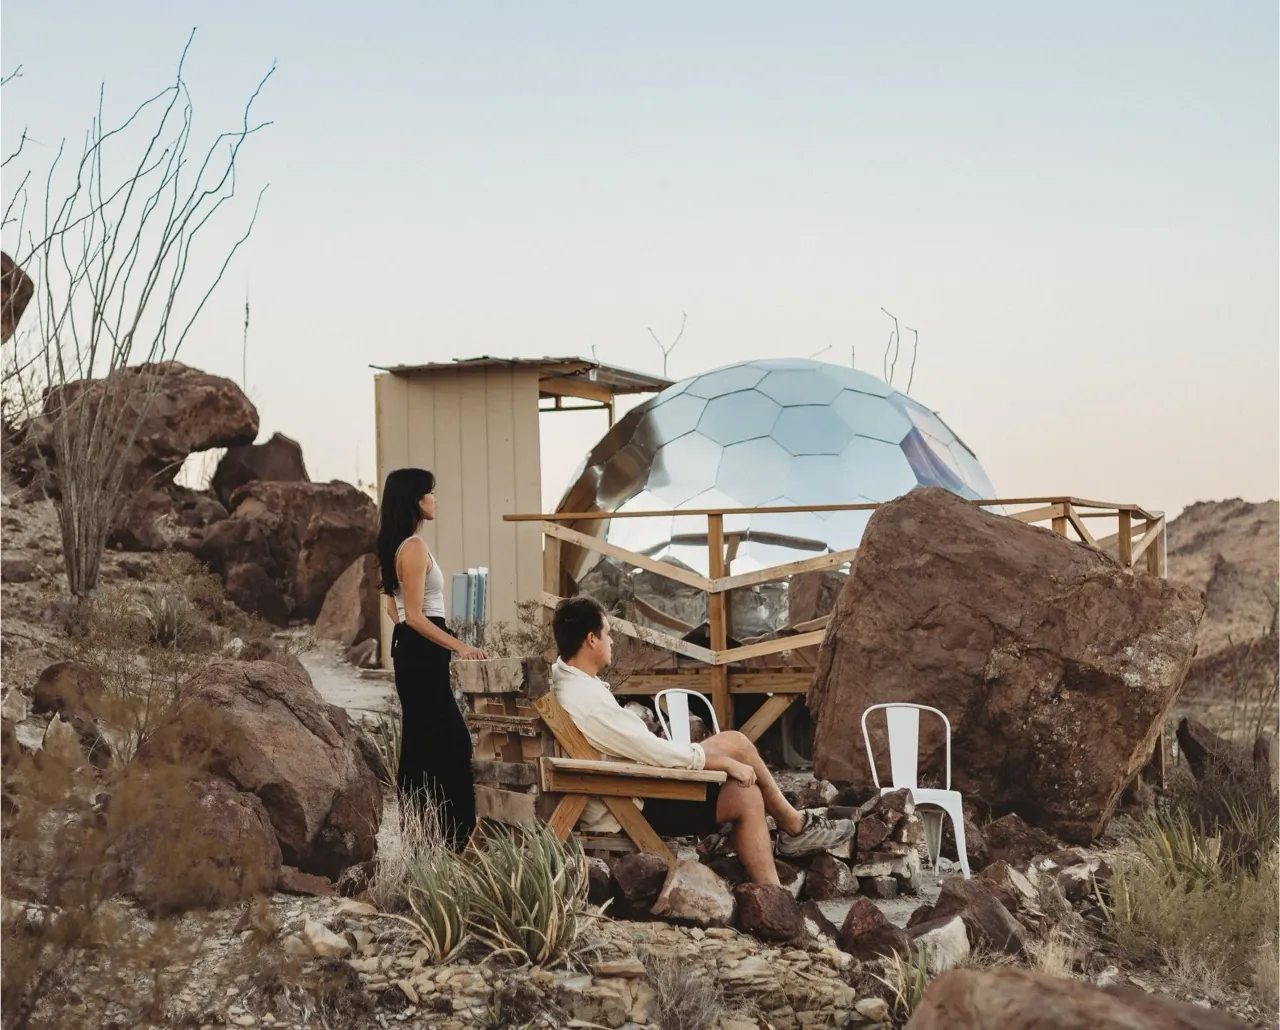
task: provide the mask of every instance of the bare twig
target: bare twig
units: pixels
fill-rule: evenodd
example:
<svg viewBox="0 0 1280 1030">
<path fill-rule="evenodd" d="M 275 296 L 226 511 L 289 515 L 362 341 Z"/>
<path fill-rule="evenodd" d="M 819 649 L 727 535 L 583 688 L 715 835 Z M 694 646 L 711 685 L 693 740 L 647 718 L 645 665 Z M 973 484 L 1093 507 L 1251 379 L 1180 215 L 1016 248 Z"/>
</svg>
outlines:
<svg viewBox="0 0 1280 1030">
<path fill-rule="evenodd" d="M 665 346 L 651 327 L 647 329 L 649 333 L 662 352 L 663 358 L 663 373 L 664 379 L 667 375 L 668 365 L 668 358 L 671 353 L 680 342 L 682 338 L 687 320 L 687 313 L 682 312 L 682 319 L 679 331 L 673 341 L 669 346 Z"/>
<path fill-rule="evenodd" d="M 825 347 L 809 355 L 810 358 L 816 358 L 830 350 L 831 350 L 832 346 L 830 343 Z"/>
<path fill-rule="evenodd" d="M 913 334 L 912 356 L 906 393 L 909 394 L 912 386 L 918 351 L 918 331 L 910 327 L 906 327 L 908 331 Z"/>
<path fill-rule="evenodd" d="M 882 306 L 880 310 L 893 320 L 894 325 L 887 344 L 883 364 L 886 382 L 890 385 L 892 384 L 900 347 L 900 335 L 899 322 L 896 316 L 889 312 Z M 892 358 L 889 356 L 892 350 Z"/>
</svg>

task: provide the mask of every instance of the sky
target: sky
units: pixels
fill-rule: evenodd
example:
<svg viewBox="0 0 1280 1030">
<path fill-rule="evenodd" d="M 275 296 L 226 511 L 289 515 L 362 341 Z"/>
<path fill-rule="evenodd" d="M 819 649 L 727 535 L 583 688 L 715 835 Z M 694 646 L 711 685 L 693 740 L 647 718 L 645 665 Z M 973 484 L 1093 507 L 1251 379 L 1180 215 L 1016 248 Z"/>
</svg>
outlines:
<svg viewBox="0 0 1280 1030">
<path fill-rule="evenodd" d="M 938 411 L 976 452 L 1002 497 L 1070 494 L 1176 512 L 1194 500 L 1280 497 L 1277 12 L 1274 2 L 1052 3 L 566 3 L 338 3 L 6 0 L 0 32 L 3 74 L 22 68 L 0 99 L 0 140 L 7 155 L 26 128 L 31 140 L 18 164 L 44 169 L 63 138 L 78 147 L 104 86 L 108 121 L 167 84 L 191 28 L 198 30 L 186 65 L 198 143 L 238 122 L 245 99 L 274 64 L 255 111 L 273 123 L 245 145 L 238 170 L 242 201 L 191 264 L 192 281 L 211 275 L 259 187 L 267 186 L 257 223 L 181 352 L 182 361 L 244 382 L 262 417 L 262 440 L 277 429 L 300 441 L 313 479 L 374 479 L 373 373 L 369 366 L 477 356 L 581 355 L 660 374 L 663 356 L 647 330 L 669 342 L 687 313 L 685 336 L 668 361 L 674 379 L 751 357 L 815 355 L 881 375 L 890 311 L 920 332 L 912 396 Z M 600 414 L 544 417 L 544 504 L 553 507 L 584 450 L 605 428 Z M 2 173 L 6 198 L 15 186 L 17 164 Z"/>
</svg>

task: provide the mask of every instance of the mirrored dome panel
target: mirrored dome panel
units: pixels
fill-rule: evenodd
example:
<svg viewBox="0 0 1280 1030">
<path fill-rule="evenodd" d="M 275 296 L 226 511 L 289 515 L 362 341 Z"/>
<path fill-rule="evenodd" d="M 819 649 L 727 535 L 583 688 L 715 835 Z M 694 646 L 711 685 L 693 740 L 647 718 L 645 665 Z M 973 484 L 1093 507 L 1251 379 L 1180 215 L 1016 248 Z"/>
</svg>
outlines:
<svg viewBox="0 0 1280 1030">
<path fill-rule="evenodd" d="M 745 361 L 681 381 L 630 411 L 593 447 L 560 508 L 573 496 L 576 510 L 633 511 L 886 502 L 920 485 L 941 486 L 969 499 L 993 498 L 996 494 L 977 457 L 935 412 L 868 373 L 813 360 L 788 358 Z M 725 518 L 725 534 L 738 537 L 732 572 L 741 572 L 858 546 L 870 511 L 834 513 L 750 514 Z M 706 521 L 704 517 L 678 516 L 654 519 L 614 519 L 593 528 L 614 544 L 660 559 L 674 560 L 706 575 Z M 583 551 L 567 571 L 578 581 L 600 559 Z M 595 500 L 583 508 L 584 496 Z"/>
</svg>

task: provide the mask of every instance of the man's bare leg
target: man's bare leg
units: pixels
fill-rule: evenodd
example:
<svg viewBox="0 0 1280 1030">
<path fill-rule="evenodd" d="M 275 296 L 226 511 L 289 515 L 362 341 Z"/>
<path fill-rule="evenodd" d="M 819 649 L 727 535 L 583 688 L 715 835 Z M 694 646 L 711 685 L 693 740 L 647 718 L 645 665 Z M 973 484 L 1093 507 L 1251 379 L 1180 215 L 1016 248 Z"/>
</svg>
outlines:
<svg viewBox="0 0 1280 1030">
<path fill-rule="evenodd" d="M 755 786 L 749 787 L 730 781 L 721 787 L 716 808 L 717 821 L 734 823 L 733 844 L 751 882 L 758 884 L 780 885 L 773 854 L 773 847 L 766 819 L 766 812 L 762 792 Z"/>
<path fill-rule="evenodd" d="M 751 765 L 756 774 L 756 785 L 762 798 L 765 811 L 772 816 L 779 828 L 787 833 L 797 834 L 804 826 L 804 817 L 786 799 L 751 740 L 738 731 L 725 731 L 702 740 L 701 745 L 708 756 L 723 756 Z"/>
</svg>

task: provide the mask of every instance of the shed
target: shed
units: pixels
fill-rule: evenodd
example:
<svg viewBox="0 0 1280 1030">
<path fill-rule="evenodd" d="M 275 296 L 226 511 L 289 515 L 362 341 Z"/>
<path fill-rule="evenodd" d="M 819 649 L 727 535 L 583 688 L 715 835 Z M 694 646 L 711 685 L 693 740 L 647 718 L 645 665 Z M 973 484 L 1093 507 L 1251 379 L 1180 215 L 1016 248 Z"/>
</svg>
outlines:
<svg viewBox="0 0 1280 1030">
<path fill-rule="evenodd" d="M 539 598 L 543 588 L 542 535 L 537 524 L 503 522 L 505 513 L 541 511 L 540 415 L 565 410 L 601 410 L 612 426 L 617 396 L 660 392 L 672 381 L 582 358 L 507 359 L 484 356 L 418 365 L 374 366 L 378 488 L 392 469 L 413 465 L 433 470 L 438 480 L 436 521 L 424 529 L 432 553 L 438 553 L 446 576 L 472 568 L 488 567 L 488 621 L 516 623 L 518 602 Z M 390 636 L 384 625 L 384 657 Z"/>
</svg>

